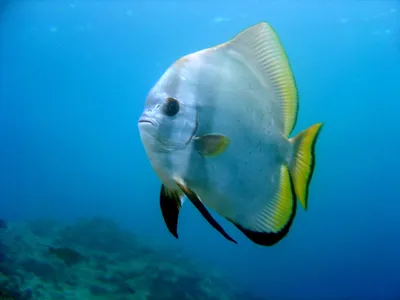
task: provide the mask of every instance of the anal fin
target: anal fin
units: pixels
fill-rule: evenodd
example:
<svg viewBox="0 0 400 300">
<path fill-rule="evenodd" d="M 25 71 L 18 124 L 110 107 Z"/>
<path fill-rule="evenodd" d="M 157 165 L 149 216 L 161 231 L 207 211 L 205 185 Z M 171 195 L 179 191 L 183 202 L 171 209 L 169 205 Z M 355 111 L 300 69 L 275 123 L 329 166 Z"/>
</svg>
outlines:
<svg viewBox="0 0 400 300">
<path fill-rule="evenodd" d="M 178 190 L 171 190 L 167 188 L 162 183 L 160 194 L 160 205 L 163 217 L 166 225 L 171 234 L 176 238 L 178 238 L 177 228 L 178 224 L 178 219 L 179 213 L 182 203 L 183 193 Z"/>
<path fill-rule="evenodd" d="M 271 199 L 265 199 L 265 203 L 258 212 L 257 214 L 251 216 L 247 216 L 247 221 L 241 225 L 234 220 L 228 219 L 231 222 L 253 242 L 263 246 L 271 246 L 277 243 L 285 237 L 288 233 L 296 213 L 296 201 L 294 189 L 292 181 L 287 167 L 282 164 L 280 171 L 280 183 L 275 196 Z"/>
<path fill-rule="evenodd" d="M 227 234 L 220 224 L 215 220 L 194 192 L 181 183 L 176 181 L 176 183 L 180 188 L 182 191 L 193 204 L 202 215 L 208 222 L 208 223 L 213 227 L 220 233 L 228 240 L 236 244 L 237 244 L 237 242 Z"/>
</svg>

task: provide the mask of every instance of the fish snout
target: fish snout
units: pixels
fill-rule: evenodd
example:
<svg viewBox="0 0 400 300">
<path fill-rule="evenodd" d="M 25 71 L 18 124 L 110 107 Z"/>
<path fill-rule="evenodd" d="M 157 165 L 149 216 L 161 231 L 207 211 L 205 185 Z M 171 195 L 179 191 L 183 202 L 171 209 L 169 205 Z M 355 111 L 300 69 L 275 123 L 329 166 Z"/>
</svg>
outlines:
<svg viewBox="0 0 400 300">
<path fill-rule="evenodd" d="M 152 117 L 146 112 L 144 112 L 140 117 L 137 124 L 143 143 L 144 141 L 145 140 L 152 139 L 156 136 L 159 129 L 159 123 Z"/>
<path fill-rule="evenodd" d="M 141 116 L 139 120 L 139 124 L 141 123 L 145 123 L 153 125 L 153 122 L 150 118 L 143 116 L 142 117 Z"/>
<path fill-rule="evenodd" d="M 151 125 L 155 126 L 157 122 L 151 117 L 147 111 L 146 111 L 144 112 L 143 112 L 139 119 L 138 124 L 139 126 L 144 125 Z"/>
</svg>

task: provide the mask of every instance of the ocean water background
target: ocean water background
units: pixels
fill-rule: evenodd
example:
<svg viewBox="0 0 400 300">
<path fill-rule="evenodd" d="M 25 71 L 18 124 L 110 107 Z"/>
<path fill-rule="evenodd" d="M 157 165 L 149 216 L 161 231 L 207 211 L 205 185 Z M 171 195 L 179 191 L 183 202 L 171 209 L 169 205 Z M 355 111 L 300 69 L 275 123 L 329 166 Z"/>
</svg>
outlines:
<svg viewBox="0 0 400 300">
<path fill-rule="evenodd" d="M 116 1 L 20 1 L 3 3 L 0 17 L 0 217 L 12 221 L 49 217 L 65 221 L 88 216 L 109 217 L 153 242 L 181 247 L 194 258 L 217 267 L 259 295 L 292 299 L 321 299 L 330 297 L 391 298 L 400 297 L 400 224 L 399 159 L 400 75 L 400 1 Z M 290 234 L 274 247 L 262 247 L 252 244 L 230 224 L 214 213 L 215 217 L 240 244 L 235 246 L 221 237 L 190 204 L 183 207 L 179 222 L 180 240 L 173 239 L 164 225 L 158 202 L 160 183 L 150 166 L 140 140 L 137 125 L 148 91 L 168 66 L 182 55 L 226 41 L 245 28 L 260 21 L 267 21 L 276 29 L 289 56 L 298 85 L 300 97 L 300 112 L 294 134 L 317 122 L 325 122 L 317 147 L 317 164 L 310 190 L 308 212 L 299 209 Z"/>
</svg>

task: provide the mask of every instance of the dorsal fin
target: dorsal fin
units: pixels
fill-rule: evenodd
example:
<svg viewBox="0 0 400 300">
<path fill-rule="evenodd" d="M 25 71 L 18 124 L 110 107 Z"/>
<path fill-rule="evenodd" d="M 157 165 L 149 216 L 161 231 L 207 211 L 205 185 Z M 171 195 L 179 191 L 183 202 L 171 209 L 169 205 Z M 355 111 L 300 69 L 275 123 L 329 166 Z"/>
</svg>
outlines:
<svg viewBox="0 0 400 300">
<path fill-rule="evenodd" d="M 220 45 L 220 46 L 229 48 L 239 54 L 245 59 L 246 63 L 251 64 L 251 68 L 255 69 L 264 85 L 272 89 L 278 100 L 283 120 L 283 126 L 282 133 L 286 138 L 290 135 L 296 123 L 298 108 L 298 98 L 296 85 L 288 59 L 278 36 L 272 27 L 265 22 L 261 22 L 243 31 L 227 43 Z"/>
</svg>

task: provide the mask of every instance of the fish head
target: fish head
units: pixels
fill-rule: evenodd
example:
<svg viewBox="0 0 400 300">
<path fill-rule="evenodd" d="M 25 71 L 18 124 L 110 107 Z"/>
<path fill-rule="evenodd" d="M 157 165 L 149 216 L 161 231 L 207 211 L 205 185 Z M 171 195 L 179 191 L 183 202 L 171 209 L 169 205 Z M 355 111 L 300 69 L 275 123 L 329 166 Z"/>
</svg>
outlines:
<svg viewBox="0 0 400 300">
<path fill-rule="evenodd" d="M 161 157 L 165 160 L 167 156 L 174 152 L 178 152 L 187 149 L 195 135 L 197 130 L 197 109 L 193 77 L 187 68 L 179 63 L 174 63 L 161 77 L 150 91 L 146 100 L 144 109 L 139 119 L 138 124 L 141 139 L 149 159 L 153 162 Z"/>
</svg>

